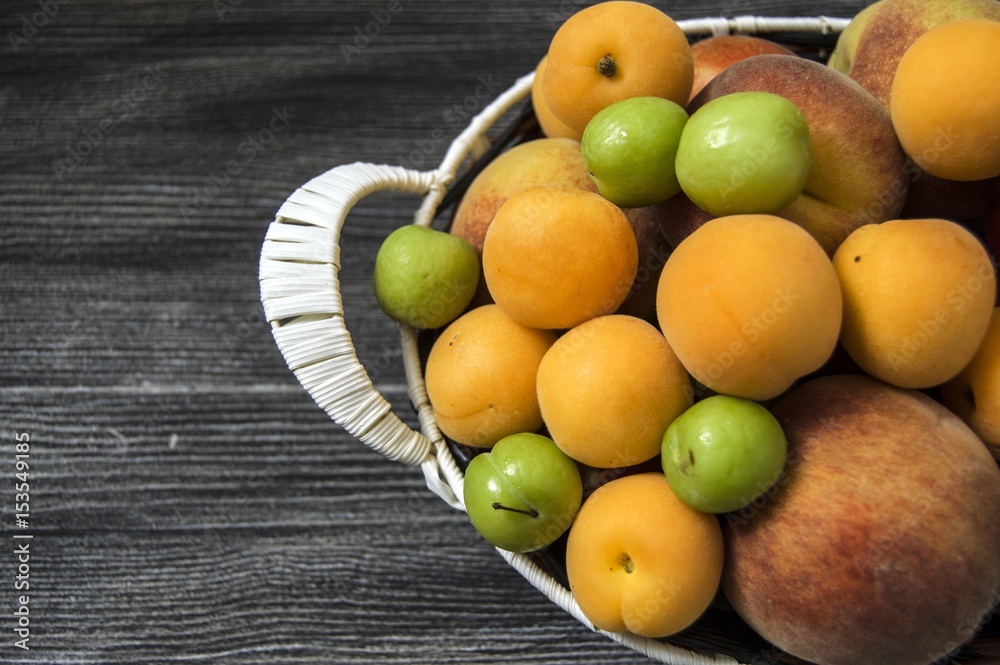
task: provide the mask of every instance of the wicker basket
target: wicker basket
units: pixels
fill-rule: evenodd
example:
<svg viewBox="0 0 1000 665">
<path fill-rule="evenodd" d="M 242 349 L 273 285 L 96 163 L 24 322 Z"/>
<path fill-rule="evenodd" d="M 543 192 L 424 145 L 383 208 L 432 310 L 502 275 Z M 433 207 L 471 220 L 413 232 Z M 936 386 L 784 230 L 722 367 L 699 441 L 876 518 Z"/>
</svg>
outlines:
<svg viewBox="0 0 1000 665">
<path fill-rule="evenodd" d="M 392 412 L 389 402 L 377 392 L 359 360 L 345 324 L 338 274 L 341 264 L 339 236 L 348 214 L 361 198 L 382 190 L 408 191 L 423 198 L 412 222 L 427 226 L 462 193 L 462 186 L 521 129 L 517 121 L 501 138 L 489 138 L 488 133 L 530 94 L 534 74 L 525 75 L 486 107 L 451 144 L 441 164 L 434 170 L 420 171 L 393 166 L 356 163 L 339 166 L 308 181 L 285 201 L 266 235 L 259 268 L 261 298 L 277 344 L 291 370 L 316 402 L 345 430 L 388 458 L 422 469 L 428 488 L 453 508 L 463 510 L 463 456 L 440 434 L 424 387 L 418 331 L 400 325 L 403 358 L 410 396 L 420 422 L 420 431 L 413 430 Z M 598 630 L 583 614 L 558 572 L 544 557 L 498 550 L 507 562 L 553 602 L 587 626 L 659 662 L 686 665 L 717 663 L 801 662 L 771 648 L 729 612 L 720 620 L 666 641 Z M 678 21 L 683 31 L 691 38 L 723 34 L 763 34 L 805 52 L 833 41 L 850 20 L 841 18 L 775 18 L 746 16 Z M 519 120 L 534 117 L 529 103 Z"/>
</svg>

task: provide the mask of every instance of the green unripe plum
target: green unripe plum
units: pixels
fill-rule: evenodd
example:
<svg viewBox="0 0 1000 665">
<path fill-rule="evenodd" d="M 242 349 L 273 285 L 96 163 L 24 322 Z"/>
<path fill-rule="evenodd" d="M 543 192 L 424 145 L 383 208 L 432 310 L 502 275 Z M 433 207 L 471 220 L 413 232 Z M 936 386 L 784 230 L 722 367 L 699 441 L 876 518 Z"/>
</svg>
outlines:
<svg viewBox="0 0 1000 665">
<path fill-rule="evenodd" d="M 687 505 L 703 512 L 722 513 L 741 509 L 771 489 L 780 477 L 786 461 L 787 443 L 781 426 L 767 409 L 753 401 L 726 395 L 714 395 L 696 403 L 671 423 L 664 436 L 661 461 L 669 483 L 675 494 Z"/>
<path fill-rule="evenodd" d="M 688 119 L 686 111 L 675 102 L 657 97 L 633 97 L 616 102 L 596 114 L 587 125 L 581 139 L 581 148 L 591 178 L 602 196 L 618 206 L 632 208 L 648 206 L 665 200 L 681 192 L 675 171 L 675 160 L 682 131 Z"/>
<path fill-rule="evenodd" d="M 762 92 L 741 92 L 724 95 L 709 102 L 694 112 L 685 126 L 678 146 L 676 168 L 680 186 L 689 199 L 704 211 L 716 216 L 739 214 L 774 214 L 791 204 L 805 188 L 811 163 L 808 123 L 794 102 L 775 94 Z"/>
<path fill-rule="evenodd" d="M 476 292 L 480 271 L 478 255 L 470 243 L 464 239 L 447 233 L 419 225 L 412 224 L 396 229 L 385 239 L 376 256 L 374 272 L 374 287 L 376 299 L 382 311 L 395 320 L 419 329 L 432 329 L 446 325 L 459 316 L 468 306 Z"/>
<path fill-rule="evenodd" d="M 502 438 L 489 452 L 481 453 L 472 459 L 467 468 L 464 483 L 464 499 L 467 512 L 475 528 L 488 542 L 502 549 L 515 552 L 533 551 L 549 545 L 561 536 L 571 525 L 581 505 L 583 489 L 579 467 L 547 437 L 531 433 L 519 433 Z"/>
</svg>

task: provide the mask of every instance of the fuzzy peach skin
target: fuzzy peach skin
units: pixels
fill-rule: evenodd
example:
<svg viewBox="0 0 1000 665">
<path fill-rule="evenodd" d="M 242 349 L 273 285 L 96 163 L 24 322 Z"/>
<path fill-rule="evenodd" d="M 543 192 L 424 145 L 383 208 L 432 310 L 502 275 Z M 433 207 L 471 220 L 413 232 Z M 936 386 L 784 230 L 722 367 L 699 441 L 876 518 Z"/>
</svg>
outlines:
<svg viewBox="0 0 1000 665">
<path fill-rule="evenodd" d="M 788 389 L 799 378 L 820 368 L 834 352 L 840 330 L 842 305 L 840 287 L 830 259 L 815 239 L 797 224 L 772 215 L 735 215 L 709 220 L 681 242 L 668 259 L 660 278 L 657 296 L 657 314 L 660 327 L 674 352 L 694 378 L 714 391 L 755 400 L 771 399 Z"/>
<path fill-rule="evenodd" d="M 599 628 L 611 631 L 628 631 L 648 637 L 663 637 L 680 631 L 694 623 L 710 604 L 718 588 L 722 570 L 724 546 L 720 526 L 715 516 L 690 509 L 674 495 L 662 472 L 654 472 L 621 477 L 601 486 L 585 501 L 571 527 L 567 543 L 566 567 L 571 589 L 584 614 Z"/>
<path fill-rule="evenodd" d="M 851 357 L 867 374 L 903 388 L 931 388 L 955 377 L 972 358 L 986 333 L 995 301 L 996 287 L 993 264 L 981 242 L 961 225 L 947 220 L 922 219 L 918 220 L 896 220 L 861 227 L 852 233 L 834 255 L 833 264 L 842 287 L 844 310 L 841 343 Z"/>
<path fill-rule="evenodd" d="M 863 375 L 835 375 L 816 379 L 796 388 L 772 408 L 788 439 L 788 466 L 774 493 L 754 506 L 727 516 L 726 559 L 723 586 L 728 600 L 744 620 L 777 648 L 810 662 L 825 665 L 924 665 L 941 658 L 970 639 L 1000 594 L 1000 468 L 976 436 L 941 404 L 918 392 L 900 389 Z"/>
<path fill-rule="evenodd" d="M 437 424 L 445 435 L 460 443 L 473 447 L 488 448 L 507 435 L 538 430 L 543 425 L 536 390 L 537 369 L 544 355 L 557 338 L 553 332 L 528 328 L 513 321 L 496 305 L 490 304 L 470 310 L 447 327 L 435 341 L 428 357 L 425 372 L 426 389 Z"/>
<path fill-rule="evenodd" d="M 587 465 L 602 468 L 616 468 L 642 463 L 659 455 L 664 434 L 670 423 L 692 404 L 693 391 L 689 376 L 659 331 L 651 324 L 632 316 L 608 315 L 589 320 L 565 333 L 543 357 L 537 376 L 537 391 L 543 419 L 553 440 L 567 455 Z"/>
</svg>

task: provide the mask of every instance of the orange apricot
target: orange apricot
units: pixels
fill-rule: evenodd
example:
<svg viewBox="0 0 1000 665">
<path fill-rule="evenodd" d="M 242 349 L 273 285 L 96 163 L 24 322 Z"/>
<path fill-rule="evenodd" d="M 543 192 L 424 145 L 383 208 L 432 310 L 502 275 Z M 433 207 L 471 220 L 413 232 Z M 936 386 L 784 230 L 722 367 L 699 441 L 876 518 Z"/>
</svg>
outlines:
<svg viewBox="0 0 1000 665">
<path fill-rule="evenodd" d="M 436 340 L 428 357 L 425 373 L 426 388 L 437 424 L 445 435 L 460 443 L 473 447 L 488 448 L 507 435 L 538 430 L 542 424 L 536 389 L 537 369 L 544 355 L 556 339 L 554 332 L 528 328 L 513 321 L 496 305 L 490 304 L 468 311 L 449 325 Z"/>
<path fill-rule="evenodd" d="M 667 341 L 692 376 L 713 391 L 760 401 L 778 396 L 803 376 L 820 368 L 834 352 L 840 331 L 842 308 L 840 288 L 830 259 L 818 242 L 801 226 L 773 215 L 731 215 L 708 221 L 684 239 L 667 260 L 657 288 L 657 316 Z"/>
<path fill-rule="evenodd" d="M 578 190 L 537 186 L 522 190 L 510 196 L 497 212 L 486 234 L 482 262 L 485 279 L 494 301 L 515 321 L 529 327 L 551 329 L 570 328 L 588 319 L 615 311 L 628 294 L 637 272 L 638 252 L 636 237 L 626 216 L 619 208 L 596 193 Z"/>
<path fill-rule="evenodd" d="M 659 331 L 648 322 L 627 315 L 609 315 L 591 319 L 565 333 L 544 356 L 537 375 L 537 391 L 543 419 L 552 438 L 567 455 L 587 465 L 602 468 L 616 468 L 642 463 L 660 454 L 664 434 L 671 422 L 693 403 L 693 391 L 689 376 Z"/>
<path fill-rule="evenodd" d="M 906 219 L 866 225 L 853 231 L 835 253 L 833 263 L 842 287 L 844 307 L 841 343 L 853 360 L 868 374 L 902 388 L 931 388 L 955 377 L 972 358 L 986 333 L 994 305 L 996 286 L 993 264 L 982 243 L 969 231 L 955 222 L 938 219 Z"/>
<path fill-rule="evenodd" d="M 715 516 L 691 509 L 674 495 L 663 473 L 651 472 L 617 478 L 598 488 L 583 504 L 570 530 L 566 550 L 566 566 L 570 587 L 584 615 L 598 628 L 610 631 L 628 631 L 648 637 L 663 637 L 687 628 L 707 609 L 715 596 L 721 580 L 724 557 L 724 543 L 720 525 Z"/>
<path fill-rule="evenodd" d="M 531 92 L 531 99 L 534 111 L 540 127 L 544 135 L 549 138 L 567 138 L 580 141 L 583 133 L 573 129 L 554 115 L 549 106 L 542 89 L 542 82 L 547 62 L 547 56 L 543 56 L 536 67 Z"/>
<path fill-rule="evenodd" d="M 648 4 L 624 0 L 613 0 L 584 8 L 573 15 L 560 26 L 550 43 L 542 89 L 548 106 L 556 117 L 581 135 L 588 122 L 599 111 L 615 102 L 631 97 L 652 96 L 666 98 L 684 107 L 689 99 L 694 74 L 691 48 L 682 30 L 669 16 Z"/>
<path fill-rule="evenodd" d="M 978 19 L 970 19 L 945 23 L 928 30 L 907 49 L 896 68 L 891 89 L 889 109 L 893 124 L 904 151 L 925 171 L 940 178 L 962 181 L 977 181 L 1000 175 L 1000 22 Z"/>
</svg>

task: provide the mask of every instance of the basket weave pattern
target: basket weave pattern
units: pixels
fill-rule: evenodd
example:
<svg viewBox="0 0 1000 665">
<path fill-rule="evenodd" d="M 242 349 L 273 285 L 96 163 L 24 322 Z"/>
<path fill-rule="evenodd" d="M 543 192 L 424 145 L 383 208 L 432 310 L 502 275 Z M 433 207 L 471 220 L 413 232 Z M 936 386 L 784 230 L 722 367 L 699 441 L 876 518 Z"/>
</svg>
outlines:
<svg viewBox="0 0 1000 665">
<path fill-rule="evenodd" d="M 429 489 L 455 509 L 463 510 L 463 475 L 434 420 L 422 374 L 415 329 L 400 325 L 402 356 L 411 399 L 419 418 L 420 431 L 413 430 L 392 412 L 390 403 L 375 389 L 357 354 L 345 322 L 338 275 L 340 268 L 340 233 L 350 211 L 363 198 L 378 191 L 391 190 L 413 193 L 423 198 L 412 223 L 429 226 L 445 193 L 468 158 L 477 159 L 491 145 L 486 132 L 515 105 L 530 94 L 534 73 L 519 79 L 472 120 L 468 127 L 453 141 L 440 165 L 429 172 L 360 162 L 335 167 L 304 184 L 284 202 L 270 226 L 263 245 L 259 269 L 261 299 L 276 342 L 290 369 L 317 404 L 347 431 L 380 454 L 408 465 L 421 467 Z M 583 614 L 570 592 L 526 555 L 498 550 L 511 566 L 551 600 L 583 624 L 659 662 L 681 665 L 735 664 L 739 661 L 721 654 L 705 655 L 658 640 L 598 630 Z M 707 18 L 677 22 L 687 35 L 762 34 L 781 32 L 835 34 L 843 30 L 850 20 L 839 18 L 778 18 L 748 16 L 733 18 Z"/>
</svg>

